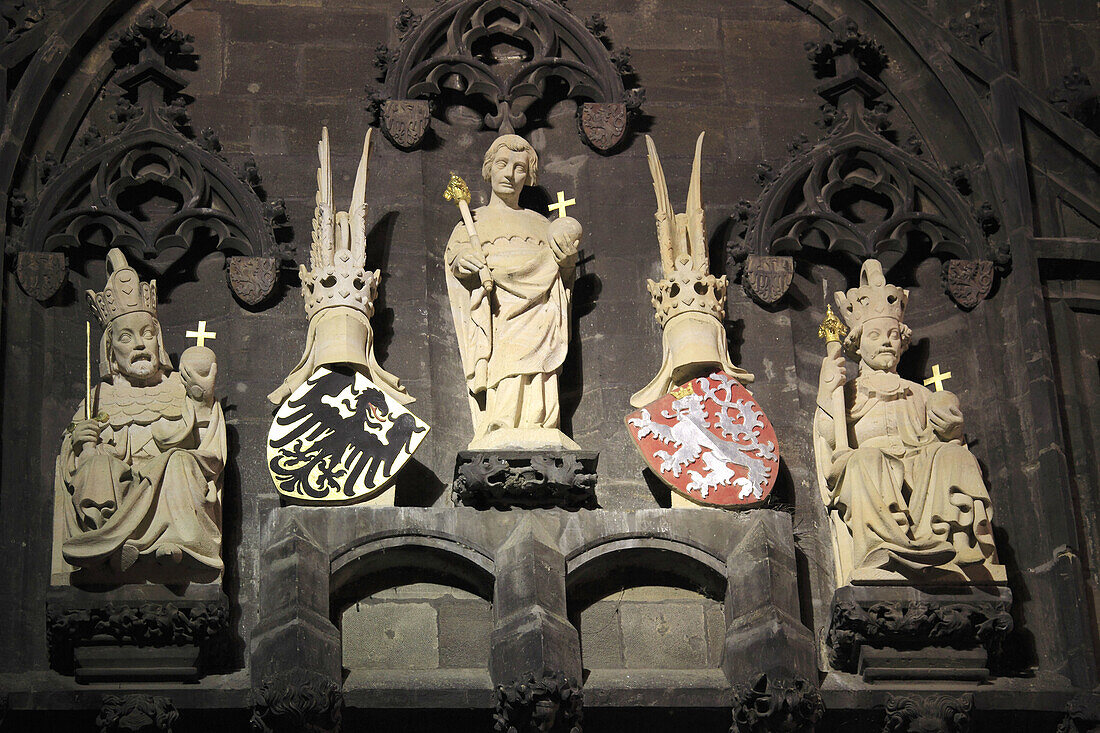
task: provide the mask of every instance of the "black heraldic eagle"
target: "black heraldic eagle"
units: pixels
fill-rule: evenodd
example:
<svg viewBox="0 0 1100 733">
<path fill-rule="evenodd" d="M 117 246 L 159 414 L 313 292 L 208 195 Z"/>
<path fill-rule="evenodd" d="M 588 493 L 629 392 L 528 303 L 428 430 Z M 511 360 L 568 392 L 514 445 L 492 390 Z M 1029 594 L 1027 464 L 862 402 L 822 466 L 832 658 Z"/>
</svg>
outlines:
<svg viewBox="0 0 1100 733">
<path fill-rule="evenodd" d="M 288 401 L 287 406 L 294 411 L 275 420 L 281 427 L 294 426 L 287 434 L 270 443 L 276 454 L 270 461 L 270 469 L 283 490 L 313 498 L 324 498 L 341 489 L 348 498 L 354 496 L 354 487 L 362 476 L 367 487 L 377 486 L 379 476 L 385 477 L 393 472 L 396 460 L 403 450 L 407 450 L 412 436 L 424 430 L 409 412 L 397 416 L 384 434 L 384 441 L 372 431 L 381 428 L 389 412 L 383 393 L 376 388 L 356 389 L 351 370 L 332 370 L 327 373 L 312 376 L 308 381 L 313 387 L 299 398 Z M 351 397 L 339 401 L 338 396 L 350 386 Z M 354 414 L 346 418 L 336 403 Z M 309 480 L 316 470 L 316 481 Z"/>
</svg>

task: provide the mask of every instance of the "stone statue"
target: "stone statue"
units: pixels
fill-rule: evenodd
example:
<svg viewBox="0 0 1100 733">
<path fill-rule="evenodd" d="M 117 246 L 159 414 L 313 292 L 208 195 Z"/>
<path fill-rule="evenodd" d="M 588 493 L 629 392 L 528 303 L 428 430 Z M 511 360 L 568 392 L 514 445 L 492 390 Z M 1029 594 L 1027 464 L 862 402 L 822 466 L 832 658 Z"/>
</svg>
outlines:
<svg viewBox="0 0 1100 733">
<path fill-rule="evenodd" d="M 582 226 L 570 216 L 552 220 L 518 205 L 523 186 L 536 184 L 538 168 L 537 153 L 525 139 L 511 133 L 497 137 L 484 156 L 482 175 L 492 185 L 490 203 L 473 211 L 472 227 L 460 222 L 453 230 L 444 253 L 448 293 L 467 384 L 475 431 L 470 450 L 506 448 L 576 450 L 580 447 L 560 431 L 559 380 L 569 341 L 570 299 Z"/>
<path fill-rule="evenodd" d="M 886 283 L 879 261 L 871 259 L 863 263 L 859 287 L 835 295 L 836 303 L 851 330 L 843 344 L 859 361 L 859 374 L 849 381 L 840 348 L 831 349 L 821 368 L 814 427 L 815 451 L 823 499 L 831 516 L 838 584 L 1005 583 L 1005 569 L 998 561 L 992 533 L 992 507 L 979 464 L 964 443 L 963 418 L 956 395 L 946 391 L 933 392 L 896 374 L 899 358 L 910 342 L 911 330 L 902 322 L 909 292 Z M 838 427 L 833 419 L 845 420 Z"/>
<path fill-rule="evenodd" d="M 102 292 L 87 291 L 91 307 L 104 329 L 99 349 L 100 381 L 90 392 L 90 406 L 81 405 L 63 439 L 56 465 L 57 522 L 62 562 L 84 571 L 85 576 L 125 582 L 211 582 L 221 575 L 221 507 L 222 475 L 226 459 L 226 435 L 222 409 L 213 397 L 217 367 L 214 352 L 205 346 L 192 346 L 182 353 L 179 372 L 175 371 L 164 346 L 157 310 L 156 281 L 142 282 L 119 248 L 110 250 L 107 259 L 108 282 Z M 70 570 L 55 556 L 55 571 Z"/>
<path fill-rule="evenodd" d="M 727 281 L 725 276 L 716 277 L 710 273 L 700 174 L 702 144 L 705 133 L 700 133 L 697 142 L 685 213 L 676 214 L 672 208 L 662 167 L 653 140 L 646 135 L 649 165 L 657 200 L 656 223 L 663 275 L 659 282 L 647 281 L 657 319 L 662 328 L 662 364 L 657 374 L 649 384 L 631 397 L 630 404 L 639 409 L 662 397 L 676 387 L 696 378 L 717 371 L 725 371 L 744 385 L 755 380 L 752 374 L 732 364 L 729 356 L 724 324 Z"/>
</svg>

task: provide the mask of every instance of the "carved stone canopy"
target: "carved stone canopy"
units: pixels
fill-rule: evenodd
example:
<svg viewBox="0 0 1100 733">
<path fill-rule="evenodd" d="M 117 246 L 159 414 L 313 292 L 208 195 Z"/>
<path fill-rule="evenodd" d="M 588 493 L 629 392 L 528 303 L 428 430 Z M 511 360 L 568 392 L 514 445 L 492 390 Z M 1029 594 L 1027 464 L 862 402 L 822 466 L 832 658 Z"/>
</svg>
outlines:
<svg viewBox="0 0 1100 733">
<path fill-rule="evenodd" d="M 626 90 L 622 79 L 631 77 L 627 51 L 611 55 L 603 21 L 584 23 L 558 3 L 547 0 L 448 0 L 441 3 L 422 19 L 412 15 L 400 17 L 395 26 L 406 31 L 395 54 L 380 48 L 384 85 L 378 102 L 382 130 L 397 147 L 408 150 L 419 146 L 430 127 L 430 104 L 444 104 L 456 94 L 462 103 L 484 110 L 484 126 L 502 133 L 518 132 L 533 122 L 527 114 L 559 84 L 566 98 L 578 101 L 578 125 L 583 140 L 599 152 L 607 152 L 619 145 L 627 130 L 630 115 L 640 106 L 644 93 L 640 88 Z"/>
<path fill-rule="evenodd" d="M 876 77 L 888 62 L 881 48 L 841 20 L 837 36 L 831 44 L 812 47 L 810 57 L 819 74 L 832 78 L 817 91 L 825 100 L 827 135 L 814 145 L 794 144 L 794 156 L 774 175 L 767 169 L 763 175 L 764 189 L 754 206 L 742 241 L 734 247 L 734 259 L 743 261 L 751 254 L 757 258 L 740 272 L 743 286 L 752 298 L 768 306 L 777 302 L 787 287 L 777 294 L 781 282 L 770 274 L 788 269 L 772 261 L 764 270 L 763 257 L 796 257 L 810 249 L 840 255 L 859 262 L 873 257 L 888 271 L 919 244 L 931 255 L 944 260 L 945 284 L 952 299 L 968 310 L 989 293 L 994 277 L 979 263 L 990 262 L 1003 272 L 1009 264 L 1008 252 L 995 249 L 987 235 L 997 228 L 967 201 L 944 173 L 893 142 L 888 133 L 890 122 L 877 100 L 886 90 Z M 957 260 L 975 264 L 965 267 L 949 265 Z"/>
<path fill-rule="evenodd" d="M 194 56 L 189 37 L 172 30 L 162 12 L 150 9 L 112 42 L 118 104 L 111 114 L 118 128 L 106 137 L 91 126 L 75 148 L 80 154 L 62 167 L 41 177 L 45 187 L 31 195 L 22 226 L 14 233 L 18 280 L 28 294 L 43 302 L 57 293 L 64 283 L 68 256 L 85 259 L 118 246 L 133 259 L 158 259 L 157 276 L 173 269 L 194 246 L 208 248 L 241 260 L 228 268 L 228 281 L 235 295 L 249 306 L 258 305 L 274 291 L 279 261 L 290 256 L 276 244 L 274 229 L 284 221 L 280 203 L 265 204 L 259 194 L 259 177 L 252 162 L 239 174 L 220 154 L 220 144 L 210 129 L 196 139 L 189 127 L 188 98 L 179 95 L 189 82 L 173 67 L 185 67 Z"/>
</svg>

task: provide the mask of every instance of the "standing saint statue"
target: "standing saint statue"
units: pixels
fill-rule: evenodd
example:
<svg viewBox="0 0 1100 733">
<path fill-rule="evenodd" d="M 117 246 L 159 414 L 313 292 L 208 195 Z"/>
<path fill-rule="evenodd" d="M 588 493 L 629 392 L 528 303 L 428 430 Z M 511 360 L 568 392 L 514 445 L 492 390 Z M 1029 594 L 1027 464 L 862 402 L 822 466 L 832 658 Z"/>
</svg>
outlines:
<svg viewBox="0 0 1100 733">
<path fill-rule="evenodd" d="M 107 259 L 108 280 L 102 292 L 87 291 L 91 307 L 104 329 L 99 349 L 100 381 L 82 403 L 64 437 L 56 465 L 57 516 L 55 523 L 55 553 L 60 540 L 60 559 L 55 555 L 55 572 L 81 569 L 99 579 L 121 582 L 211 582 L 221 575 L 221 505 L 222 475 L 226 459 L 226 435 L 223 413 L 213 394 L 217 368 L 214 352 L 205 346 L 191 346 L 180 356 L 180 370 L 176 372 L 165 349 L 157 311 L 156 281 L 142 282 L 119 248 L 110 250 Z"/>
<path fill-rule="evenodd" d="M 964 442 L 963 418 L 957 396 L 947 391 L 933 392 L 896 374 L 899 359 L 911 340 L 911 329 L 902 322 L 909 292 L 886 283 L 880 262 L 872 259 L 863 263 L 859 287 L 834 296 L 850 331 L 843 344 L 859 361 L 859 374 L 849 381 L 843 357 L 839 350 L 823 359 L 814 424 L 815 452 L 822 493 L 832 523 L 838 584 L 913 583 L 1005 583 L 1005 569 L 998 561 L 992 533 L 992 507 L 979 464 Z M 834 420 L 845 420 L 839 430 Z"/>
<path fill-rule="evenodd" d="M 490 203 L 473 211 L 471 224 L 458 223 L 450 236 L 445 253 L 448 293 L 467 384 L 475 431 L 470 450 L 506 448 L 576 450 L 580 447 L 560 431 L 559 376 L 568 350 L 571 292 L 582 226 L 570 216 L 552 220 L 518 205 L 523 187 L 537 182 L 538 158 L 531 144 L 514 133 L 497 137 L 484 156 L 482 175 L 492 185 Z"/>
</svg>

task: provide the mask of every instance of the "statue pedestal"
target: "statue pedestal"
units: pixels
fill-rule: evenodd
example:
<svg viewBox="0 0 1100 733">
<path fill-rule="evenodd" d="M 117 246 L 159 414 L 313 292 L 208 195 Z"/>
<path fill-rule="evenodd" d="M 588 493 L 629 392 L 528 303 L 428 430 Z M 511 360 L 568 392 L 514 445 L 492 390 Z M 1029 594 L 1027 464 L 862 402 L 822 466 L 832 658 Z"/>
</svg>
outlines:
<svg viewBox="0 0 1100 733">
<path fill-rule="evenodd" d="M 865 680 L 930 680 L 981 681 L 988 678 L 990 661 L 996 661 L 1005 639 L 1014 626 L 1009 612 L 1012 604 L 1012 592 L 1005 586 L 957 586 L 923 587 L 846 585 L 836 590 L 833 597 L 831 619 L 826 639 L 834 667 L 844 671 L 860 673 Z"/>
<path fill-rule="evenodd" d="M 160 585 L 125 586 L 103 591 L 54 586 L 47 593 L 47 633 L 51 667 L 64 674 L 72 674 L 78 683 L 157 682 L 195 682 L 203 675 L 205 669 L 217 665 L 219 655 L 225 650 L 229 619 L 229 601 L 218 584 L 192 584 L 178 592 Z"/>
<path fill-rule="evenodd" d="M 595 487 L 598 453 L 566 450 L 481 450 L 458 452 L 453 489 L 456 503 L 481 509 L 534 508 L 552 508 L 575 509 L 596 507 Z"/>
</svg>

